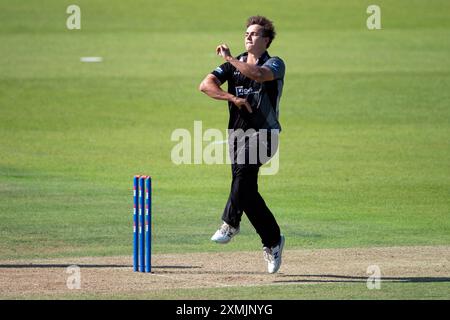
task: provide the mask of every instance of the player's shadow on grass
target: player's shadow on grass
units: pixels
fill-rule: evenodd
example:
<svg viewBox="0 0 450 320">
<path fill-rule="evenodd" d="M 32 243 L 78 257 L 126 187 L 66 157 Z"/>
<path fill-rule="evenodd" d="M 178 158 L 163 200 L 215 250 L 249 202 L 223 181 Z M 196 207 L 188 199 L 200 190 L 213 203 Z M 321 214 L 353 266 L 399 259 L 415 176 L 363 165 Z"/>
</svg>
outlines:
<svg viewBox="0 0 450 320">
<path fill-rule="evenodd" d="M 273 282 L 282 283 L 345 283 L 366 283 L 369 277 L 355 276 L 333 275 L 323 274 L 325 275 L 283 275 L 283 277 L 290 277 L 313 278 L 318 278 L 316 279 L 296 279 L 280 280 L 276 280 Z M 389 282 L 412 283 L 425 283 L 446 282 L 450 282 L 450 277 L 387 277 L 381 276 L 380 279 L 383 282 Z"/>
<path fill-rule="evenodd" d="M 77 266 L 81 268 L 132 268 L 132 265 L 124 264 L 80 264 L 74 263 L 72 264 L 0 264 L 0 269 L 24 269 L 31 268 L 29 269 L 36 268 L 67 268 L 71 266 Z M 157 266 L 152 266 L 152 269 L 189 269 L 202 268 L 199 266 L 177 265 L 159 265 Z"/>
</svg>

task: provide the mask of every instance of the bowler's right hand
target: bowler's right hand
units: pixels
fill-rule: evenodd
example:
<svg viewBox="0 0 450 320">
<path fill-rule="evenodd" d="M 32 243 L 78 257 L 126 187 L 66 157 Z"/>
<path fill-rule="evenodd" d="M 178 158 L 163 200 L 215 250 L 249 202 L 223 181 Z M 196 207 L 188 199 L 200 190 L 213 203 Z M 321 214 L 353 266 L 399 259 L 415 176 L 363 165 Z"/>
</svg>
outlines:
<svg viewBox="0 0 450 320">
<path fill-rule="evenodd" d="M 235 97 L 230 101 L 234 104 L 240 109 L 243 107 L 244 107 L 249 111 L 247 112 L 252 113 L 252 109 L 251 106 L 247 100 L 242 98 L 236 97 Z"/>
</svg>

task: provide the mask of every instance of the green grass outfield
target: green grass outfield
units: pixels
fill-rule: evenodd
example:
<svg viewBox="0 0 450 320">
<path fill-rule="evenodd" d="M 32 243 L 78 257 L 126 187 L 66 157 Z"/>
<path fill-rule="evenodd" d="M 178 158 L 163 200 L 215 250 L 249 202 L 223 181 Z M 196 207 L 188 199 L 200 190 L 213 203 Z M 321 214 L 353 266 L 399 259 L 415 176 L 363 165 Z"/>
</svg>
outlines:
<svg viewBox="0 0 450 320">
<path fill-rule="evenodd" d="M 73 1 L 12 1 L 0 0 L 0 259 L 131 255 L 131 177 L 137 173 L 152 174 L 154 189 L 154 252 L 161 253 L 214 251 L 260 250 L 260 242 L 245 217 L 239 240 L 225 247 L 214 246 L 208 239 L 217 227 L 229 190 L 230 170 L 227 165 L 173 165 L 169 155 L 175 144 L 170 138 L 174 128 L 185 128 L 193 132 L 193 120 L 203 120 L 203 128 L 225 129 L 228 119 L 226 103 L 209 99 L 196 89 L 201 79 L 223 61 L 214 54 L 215 45 L 227 42 L 235 56 L 242 51 L 245 18 L 256 13 L 266 15 L 275 21 L 278 34 L 269 52 L 285 59 L 287 69 L 279 119 L 283 128 L 280 146 L 280 170 L 277 175 L 260 177 L 260 191 L 275 214 L 291 248 L 336 248 L 411 245 L 450 245 L 450 1 L 376 1 L 382 11 L 382 30 L 370 31 L 366 29 L 367 7 L 374 1 L 246 1 L 211 2 L 207 1 L 76 1 L 82 10 L 81 30 L 66 30 L 66 9 Z M 389 284 L 389 287 L 408 286 L 417 293 L 406 293 L 398 287 L 390 298 L 424 298 L 449 297 L 440 284 Z M 312 287 L 295 295 L 295 286 L 279 290 L 279 298 L 305 298 L 326 297 L 333 285 L 326 284 L 317 295 Z M 346 293 L 350 285 L 335 285 L 344 298 L 370 298 L 367 293 Z M 237 291 L 247 298 L 262 298 L 258 291 L 243 287 Z M 81 63 L 82 56 L 102 56 L 103 63 Z M 184 291 L 179 295 L 200 296 L 204 294 Z"/>
<path fill-rule="evenodd" d="M 129 294 L 120 296 L 114 295 L 99 295 L 79 294 L 75 293 L 68 295 L 62 295 L 56 298 L 65 300 L 74 299 L 131 299 L 135 300 L 142 299 L 175 300 L 179 299 L 188 300 L 207 300 L 211 299 L 232 300 L 251 300 L 255 299 L 270 300 L 312 300 L 340 300 L 344 299 L 371 300 L 377 300 L 381 299 L 386 300 L 409 299 L 418 300 L 441 299 L 448 296 L 449 285 L 444 283 L 383 283 L 379 289 L 368 290 L 365 283 L 339 283 L 335 284 L 315 284 L 268 286 L 263 286 L 235 288 L 187 289 L 151 291 L 145 294 Z M 39 299 L 56 299 L 55 296 L 44 296 L 39 297 Z M 36 299 L 36 295 L 27 297 L 20 297 L 20 299 Z"/>
</svg>

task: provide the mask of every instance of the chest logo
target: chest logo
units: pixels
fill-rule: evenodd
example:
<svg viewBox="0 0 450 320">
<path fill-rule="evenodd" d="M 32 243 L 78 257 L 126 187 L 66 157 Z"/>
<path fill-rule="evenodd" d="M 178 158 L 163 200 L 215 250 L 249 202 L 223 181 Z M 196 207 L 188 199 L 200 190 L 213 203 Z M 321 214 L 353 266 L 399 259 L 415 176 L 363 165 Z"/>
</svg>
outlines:
<svg viewBox="0 0 450 320">
<path fill-rule="evenodd" d="M 246 96 L 253 93 L 253 88 L 245 88 L 242 86 L 236 86 L 235 88 L 236 92 L 236 96 Z"/>
</svg>

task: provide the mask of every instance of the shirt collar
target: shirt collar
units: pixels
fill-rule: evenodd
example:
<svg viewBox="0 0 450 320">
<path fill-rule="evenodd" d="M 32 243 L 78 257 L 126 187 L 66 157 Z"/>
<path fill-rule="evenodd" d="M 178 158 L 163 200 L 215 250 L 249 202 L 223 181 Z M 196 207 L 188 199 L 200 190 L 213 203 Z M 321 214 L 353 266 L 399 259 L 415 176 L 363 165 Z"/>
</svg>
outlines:
<svg viewBox="0 0 450 320">
<path fill-rule="evenodd" d="M 269 59 L 270 57 L 267 51 L 266 51 L 258 58 L 257 63 L 257 65 L 261 65 Z M 238 59 L 241 61 L 245 62 L 247 61 L 248 53 L 249 52 L 246 52 L 238 56 Z"/>
</svg>

